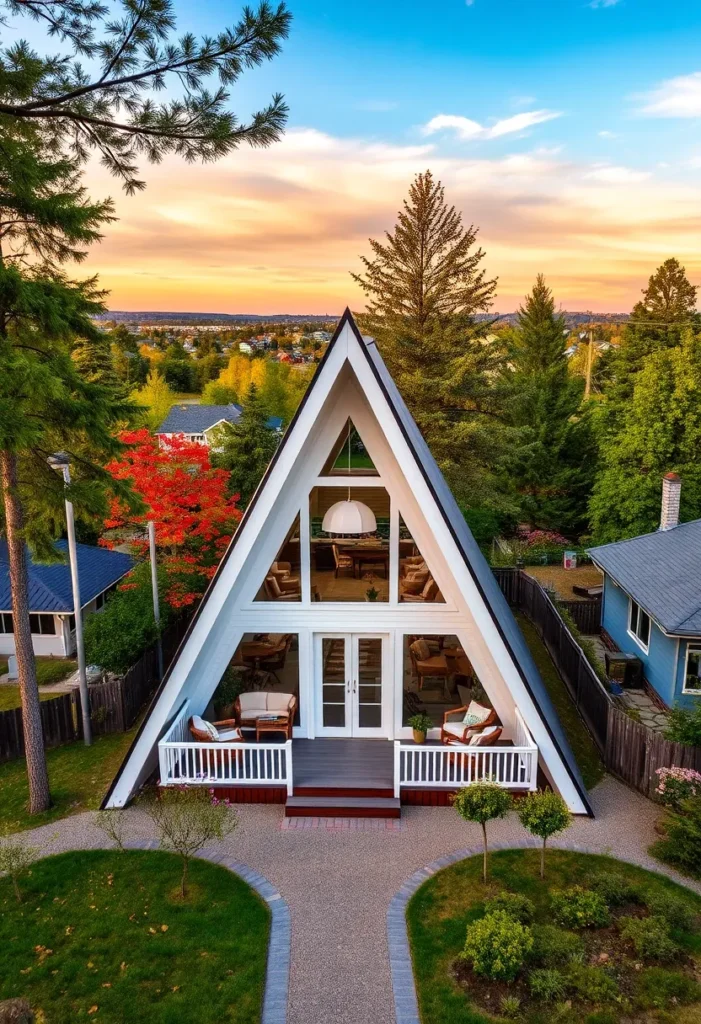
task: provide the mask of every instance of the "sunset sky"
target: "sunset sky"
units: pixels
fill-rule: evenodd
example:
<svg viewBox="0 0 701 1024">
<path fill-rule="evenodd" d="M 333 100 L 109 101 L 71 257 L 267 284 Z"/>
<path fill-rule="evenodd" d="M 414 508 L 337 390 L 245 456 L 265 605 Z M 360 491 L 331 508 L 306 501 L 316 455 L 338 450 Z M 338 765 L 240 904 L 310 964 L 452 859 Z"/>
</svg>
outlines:
<svg viewBox="0 0 701 1024">
<path fill-rule="evenodd" d="M 289 129 L 283 142 L 266 151 L 240 150 L 218 164 L 204 167 L 172 160 L 142 170 L 149 188 L 136 198 L 127 198 L 99 167 L 90 168 L 89 183 L 93 196 L 113 195 L 120 219 L 91 254 L 88 266 L 111 291 L 111 309 L 243 312 L 340 312 L 346 304 L 362 309 L 362 299 L 349 274 L 368 250 L 367 238 L 390 228 L 414 173 L 430 167 L 468 223 L 478 224 L 488 272 L 499 279 L 496 311 L 514 310 L 540 270 L 545 273 L 563 309 L 629 311 L 652 270 L 669 255 L 681 258 L 694 282 L 701 284 L 701 4 L 696 0 L 445 0 L 432 4 L 410 0 L 288 0 L 295 19 L 282 57 L 246 75 L 232 93 L 232 107 L 244 118 L 281 90 L 290 105 Z M 240 7 L 217 1 L 175 0 L 180 30 L 212 32 L 235 20 Z"/>
</svg>

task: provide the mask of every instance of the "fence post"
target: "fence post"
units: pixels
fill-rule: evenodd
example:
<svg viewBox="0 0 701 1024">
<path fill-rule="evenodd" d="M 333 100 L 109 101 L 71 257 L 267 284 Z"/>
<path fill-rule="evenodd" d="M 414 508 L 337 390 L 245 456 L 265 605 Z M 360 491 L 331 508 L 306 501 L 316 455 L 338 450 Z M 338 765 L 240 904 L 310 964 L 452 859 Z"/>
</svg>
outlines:
<svg viewBox="0 0 701 1024">
<path fill-rule="evenodd" d="M 400 797 L 400 770 L 401 748 L 400 741 L 394 741 L 394 798 L 397 799 Z"/>
</svg>

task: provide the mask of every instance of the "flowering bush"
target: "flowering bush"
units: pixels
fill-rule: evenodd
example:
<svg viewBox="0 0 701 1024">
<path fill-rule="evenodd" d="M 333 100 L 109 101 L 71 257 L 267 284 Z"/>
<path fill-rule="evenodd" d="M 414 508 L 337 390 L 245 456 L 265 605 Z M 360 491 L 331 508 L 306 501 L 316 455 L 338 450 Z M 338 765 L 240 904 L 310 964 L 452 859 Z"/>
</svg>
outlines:
<svg viewBox="0 0 701 1024">
<path fill-rule="evenodd" d="M 465 945 L 462 955 L 472 966 L 476 974 L 496 980 L 512 981 L 522 967 L 533 946 L 533 938 L 530 928 L 520 923 L 502 909 L 484 917 L 468 926 Z"/>
<path fill-rule="evenodd" d="M 574 886 L 565 890 L 553 890 L 551 894 L 551 904 L 553 915 L 558 923 L 567 928 L 603 927 L 608 924 L 609 914 L 607 905 L 602 896 L 598 893 L 579 886 Z"/>
<path fill-rule="evenodd" d="M 569 543 L 567 539 L 560 534 L 554 531 L 540 530 L 533 530 L 524 538 L 526 547 L 530 549 L 535 548 L 563 548 L 568 547 Z"/>
<path fill-rule="evenodd" d="M 668 768 L 664 767 L 657 770 L 658 782 L 655 792 L 659 795 L 666 806 L 679 810 L 682 801 L 695 796 L 701 791 L 701 774 L 692 769 L 677 767 Z"/>
</svg>

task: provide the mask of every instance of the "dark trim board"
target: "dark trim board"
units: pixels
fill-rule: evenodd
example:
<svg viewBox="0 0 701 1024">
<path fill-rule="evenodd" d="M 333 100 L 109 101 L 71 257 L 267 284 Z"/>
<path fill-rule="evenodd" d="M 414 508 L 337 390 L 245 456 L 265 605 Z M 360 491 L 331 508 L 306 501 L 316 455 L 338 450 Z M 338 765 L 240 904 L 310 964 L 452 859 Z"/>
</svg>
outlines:
<svg viewBox="0 0 701 1024">
<path fill-rule="evenodd" d="M 224 786 L 214 783 L 209 787 L 215 790 L 217 798 L 221 800 L 228 799 L 231 803 L 252 804 L 285 804 L 287 797 L 287 791 L 285 787 L 243 786 Z"/>
</svg>

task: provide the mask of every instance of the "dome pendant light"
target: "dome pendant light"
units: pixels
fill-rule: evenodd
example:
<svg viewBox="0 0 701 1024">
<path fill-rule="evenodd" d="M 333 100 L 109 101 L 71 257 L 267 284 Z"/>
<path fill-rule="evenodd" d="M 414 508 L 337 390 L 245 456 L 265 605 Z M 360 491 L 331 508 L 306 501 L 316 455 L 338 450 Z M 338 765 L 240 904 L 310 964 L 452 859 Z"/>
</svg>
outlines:
<svg viewBox="0 0 701 1024">
<path fill-rule="evenodd" d="M 375 515 L 368 506 L 358 501 L 351 499 L 349 485 L 347 499 L 334 503 L 325 513 L 322 524 L 322 530 L 327 533 L 340 534 L 362 534 L 375 532 L 377 527 Z M 351 431 L 352 425 L 349 419 L 348 432 L 348 474 L 351 475 Z"/>
</svg>

